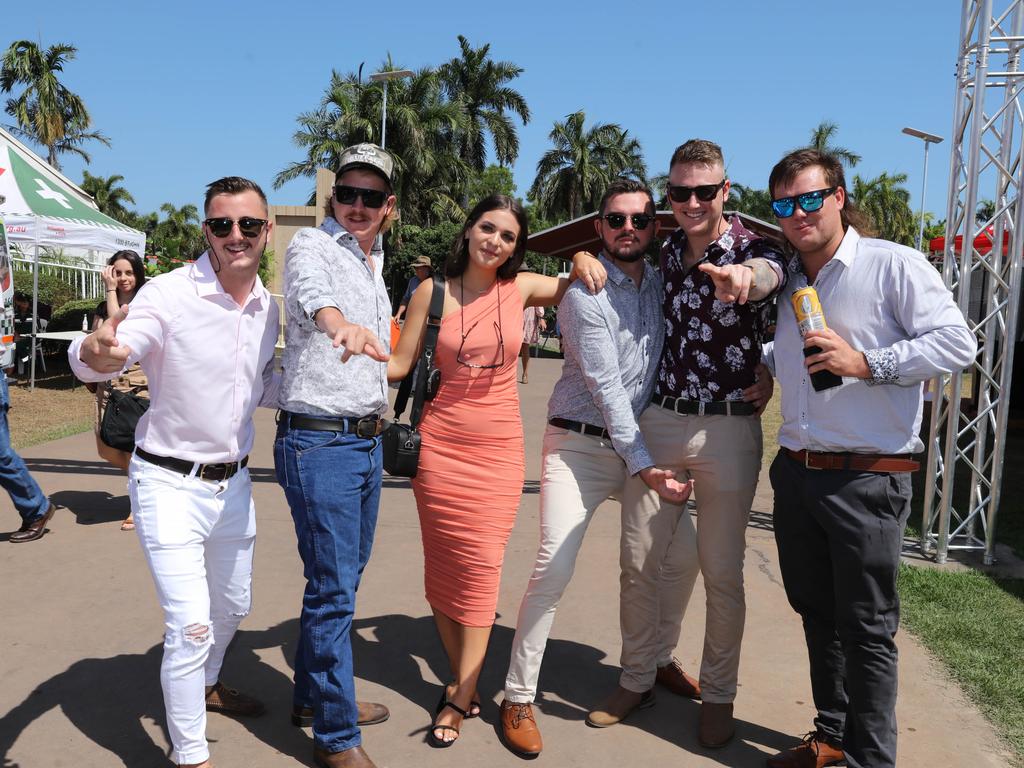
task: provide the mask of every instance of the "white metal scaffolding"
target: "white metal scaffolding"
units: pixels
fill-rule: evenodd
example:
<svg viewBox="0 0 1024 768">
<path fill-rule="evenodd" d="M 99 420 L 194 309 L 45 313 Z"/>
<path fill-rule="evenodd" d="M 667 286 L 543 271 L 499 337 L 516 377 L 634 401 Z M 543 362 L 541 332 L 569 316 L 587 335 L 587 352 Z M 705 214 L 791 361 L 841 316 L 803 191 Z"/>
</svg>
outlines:
<svg viewBox="0 0 1024 768">
<path fill-rule="evenodd" d="M 983 550 L 985 564 L 993 563 L 995 526 L 1000 499 L 1014 349 L 1018 334 L 1024 225 L 1022 142 L 1024 135 L 1024 74 L 1021 70 L 1021 54 L 1024 49 L 1024 1 L 964 0 L 958 54 L 943 276 L 979 340 L 977 363 L 966 371 L 931 381 L 932 403 L 921 547 L 941 564 L 953 549 Z M 995 203 L 993 216 L 980 221 L 976 215 L 979 202 L 988 197 Z"/>
</svg>

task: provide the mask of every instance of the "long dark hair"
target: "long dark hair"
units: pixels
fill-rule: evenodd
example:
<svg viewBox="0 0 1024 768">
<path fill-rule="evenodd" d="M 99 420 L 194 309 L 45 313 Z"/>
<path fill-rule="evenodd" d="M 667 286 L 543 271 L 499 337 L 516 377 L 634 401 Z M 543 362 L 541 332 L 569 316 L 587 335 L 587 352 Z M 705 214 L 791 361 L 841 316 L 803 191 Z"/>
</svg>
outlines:
<svg viewBox="0 0 1024 768">
<path fill-rule="evenodd" d="M 469 258 L 467 234 L 483 214 L 496 210 L 509 210 L 516 219 L 519 226 L 519 233 L 512 256 L 497 269 L 497 278 L 501 280 L 514 279 L 525 256 L 528 236 L 528 221 L 524 209 L 518 201 L 508 196 L 496 193 L 488 196 L 478 202 L 470 212 L 462 229 L 452 245 L 444 270 L 446 278 L 460 277 L 466 270 Z"/>
<path fill-rule="evenodd" d="M 145 267 L 138 253 L 132 250 L 119 250 L 108 259 L 107 264 L 111 266 L 118 260 L 125 260 L 129 262 L 136 281 L 133 297 L 137 294 L 139 290 L 146 281 Z"/>
</svg>

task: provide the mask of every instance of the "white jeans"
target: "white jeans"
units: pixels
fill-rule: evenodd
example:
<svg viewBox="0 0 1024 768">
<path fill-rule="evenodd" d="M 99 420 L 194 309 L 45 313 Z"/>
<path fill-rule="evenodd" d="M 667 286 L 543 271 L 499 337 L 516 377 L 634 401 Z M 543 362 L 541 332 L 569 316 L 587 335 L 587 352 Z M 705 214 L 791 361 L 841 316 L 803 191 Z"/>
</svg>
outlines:
<svg viewBox="0 0 1024 768">
<path fill-rule="evenodd" d="M 584 435 L 548 425 L 544 435 L 540 498 L 540 544 L 533 573 L 521 603 L 505 687 L 505 699 L 515 703 L 530 703 L 535 699 L 541 663 L 558 603 L 573 574 L 576 559 L 588 526 L 597 507 L 613 494 L 621 497 L 627 477 L 626 465 L 613 449 L 610 441 Z"/>
<path fill-rule="evenodd" d="M 220 483 L 201 480 L 153 465 L 133 455 L 129 468 L 129 490 L 133 517 L 165 617 L 164 653 L 160 672 L 169 732 L 174 751 L 171 757 L 178 763 L 198 763 L 210 758 L 206 737 L 205 686 L 216 684 L 226 650 L 242 618 L 250 612 L 252 560 L 255 536 L 255 518 L 249 471 L 243 468 L 231 478 Z"/>
</svg>

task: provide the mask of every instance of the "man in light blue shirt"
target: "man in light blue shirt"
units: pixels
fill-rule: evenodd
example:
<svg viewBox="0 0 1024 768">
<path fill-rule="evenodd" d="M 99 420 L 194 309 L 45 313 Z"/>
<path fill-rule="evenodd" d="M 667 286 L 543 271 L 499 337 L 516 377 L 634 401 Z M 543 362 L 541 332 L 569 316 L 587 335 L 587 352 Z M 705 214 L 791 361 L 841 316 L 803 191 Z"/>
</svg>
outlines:
<svg viewBox="0 0 1024 768">
<path fill-rule="evenodd" d="M 613 493 L 624 500 L 629 477 L 636 475 L 670 501 L 681 505 L 689 495 L 692 484 L 675 481 L 673 473 L 655 468 L 637 424 L 638 417 L 651 401 L 664 337 L 662 279 L 644 258 L 656 230 L 655 209 L 650 191 L 638 182 L 620 179 L 607 188 L 595 226 L 604 248 L 599 258 L 609 276 L 603 291 L 594 295 L 579 280 L 570 286 L 558 309 L 566 363 L 549 402 L 548 426 L 544 435 L 540 501 L 541 543 L 533 573 L 521 605 L 501 710 L 503 742 L 516 754 L 536 756 L 543 748 L 531 706 L 535 697 L 542 658 L 558 602 L 571 577 L 579 548 L 595 509 Z"/>
</svg>

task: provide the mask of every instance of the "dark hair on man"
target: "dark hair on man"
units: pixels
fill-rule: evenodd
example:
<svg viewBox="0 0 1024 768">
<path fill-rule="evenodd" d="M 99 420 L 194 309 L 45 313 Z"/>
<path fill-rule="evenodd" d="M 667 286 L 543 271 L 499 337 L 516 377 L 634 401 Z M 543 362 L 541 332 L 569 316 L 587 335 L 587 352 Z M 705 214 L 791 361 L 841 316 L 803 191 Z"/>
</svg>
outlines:
<svg viewBox="0 0 1024 768">
<path fill-rule="evenodd" d="M 846 185 L 844 172 L 840 160 L 835 155 L 810 148 L 792 151 L 781 159 L 773 168 L 769 177 L 769 193 L 772 199 L 776 198 L 775 188 L 779 185 L 789 183 L 804 170 L 816 166 L 822 168 L 827 187 L 842 187 L 845 193 L 845 201 L 840 213 L 844 232 L 851 224 L 863 237 L 877 237 L 877 231 L 869 215 L 858 208 Z"/>
<path fill-rule="evenodd" d="M 670 171 L 675 166 L 679 164 L 699 164 L 711 166 L 717 164 L 724 168 L 724 157 L 720 146 L 708 140 L 700 139 L 691 139 L 675 149 L 671 158 L 669 167 Z"/>
<path fill-rule="evenodd" d="M 605 214 L 607 203 L 611 198 L 621 194 L 642 193 L 648 197 L 651 213 L 656 212 L 653 194 L 649 187 L 643 183 L 633 179 L 625 178 L 619 178 L 612 182 L 607 188 L 600 202 L 599 209 L 599 217 Z"/>
<path fill-rule="evenodd" d="M 235 195 L 250 191 L 255 192 L 261 200 L 265 211 L 269 208 L 266 196 L 260 186 L 255 182 L 245 178 L 236 176 L 227 176 L 210 183 L 207 187 L 204 203 L 204 214 L 208 212 L 212 200 L 215 196 L 223 194 Z"/>
<path fill-rule="evenodd" d="M 464 273 L 468 264 L 469 256 L 467 233 L 484 214 L 494 210 L 508 210 L 513 214 L 520 228 L 513 255 L 497 269 L 497 279 L 508 280 L 514 278 L 525 256 L 528 233 L 528 221 L 525 211 L 518 201 L 505 195 L 494 193 L 479 201 L 469 213 L 462 229 L 452 245 L 445 267 L 445 276 L 450 278 L 459 277 Z"/>
<path fill-rule="evenodd" d="M 125 249 L 116 252 L 108 259 L 107 264 L 112 265 L 119 260 L 128 260 L 135 278 L 135 291 L 136 295 L 146 281 L 145 267 L 143 262 L 138 253 L 132 250 Z"/>
</svg>

